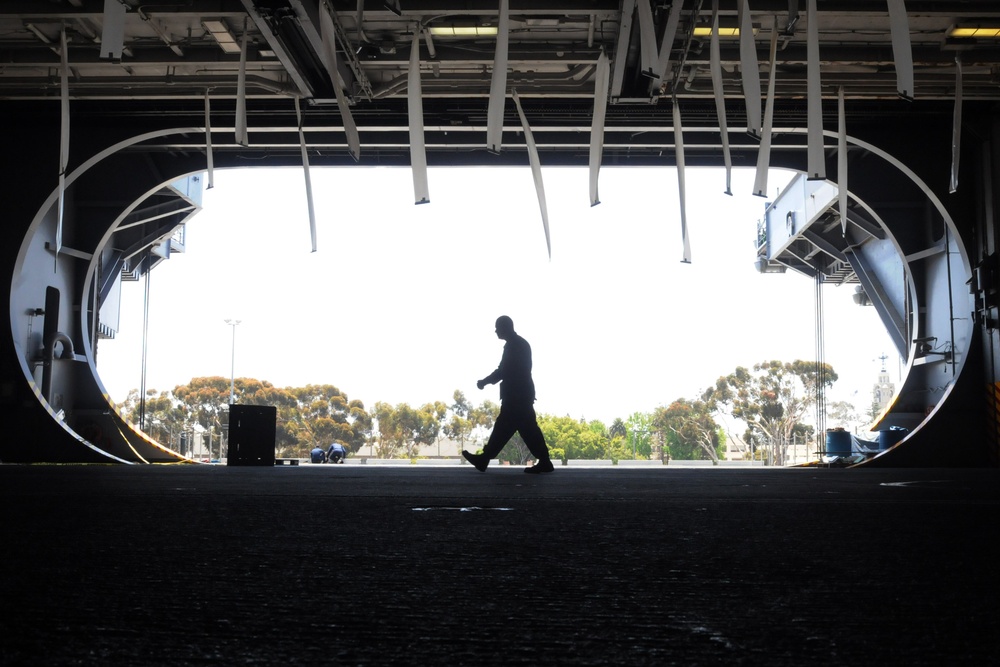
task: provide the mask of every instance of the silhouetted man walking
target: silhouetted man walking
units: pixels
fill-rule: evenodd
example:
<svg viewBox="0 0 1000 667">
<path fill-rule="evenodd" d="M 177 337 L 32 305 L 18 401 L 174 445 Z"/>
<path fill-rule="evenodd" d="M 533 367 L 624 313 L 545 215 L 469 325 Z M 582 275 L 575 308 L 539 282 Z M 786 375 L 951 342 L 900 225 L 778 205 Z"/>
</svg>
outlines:
<svg viewBox="0 0 1000 667">
<path fill-rule="evenodd" d="M 478 389 L 482 389 L 488 384 L 500 383 L 501 410 L 495 422 L 493 430 L 482 454 L 473 454 L 463 450 L 463 456 L 481 472 L 485 472 L 490 460 L 496 457 L 515 432 L 519 433 L 531 453 L 536 459 L 535 465 L 525 468 L 526 473 L 545 473 L 554 471 L 543 435 L 538 425 L 534 409 L 535 391 L 531 373 L 532 363 L 530 346 L 526 340 L 515 332 L 511 318 L 507 316 L 500 316 L 496 321 L 496 336 L 505 341 L 501 362 L 493 373 L 477 382 Z"/>
</svg>

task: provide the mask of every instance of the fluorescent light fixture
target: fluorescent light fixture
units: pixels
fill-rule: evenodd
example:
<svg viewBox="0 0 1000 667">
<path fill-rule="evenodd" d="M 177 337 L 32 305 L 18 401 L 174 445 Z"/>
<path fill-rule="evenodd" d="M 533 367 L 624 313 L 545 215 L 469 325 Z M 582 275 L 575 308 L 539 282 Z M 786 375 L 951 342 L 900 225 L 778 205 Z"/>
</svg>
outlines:
<svg viewBox="0 0 1000 667">
<path fill-rule="evenodd" d="M 226 25 L 221 19 L 207 19 L 202 21 L 202 25 L 216 41 L 224 52 L 228 54 L 233 54 L 240 53 L 240 47 L 238 42 Z"/>
<path fill-rule="evenodd" d="M 487 36 L 497 36 L 498 30 L 497 26 L 482 25 L 444 25 L 442 26 L 432 26 L 428 28 L 428 32 L 433 36 L 446 37 L 464 37 Z"/>
<path fill-rule="evenodd" d="M 984 39 L 1000 39 L 1000 27 L 972 26 L 962 26 L 958 25 L 951 28 L 948 33 L 949 37 L 959 38 Z"/>
<path fill-rule="evenodd" d="M 737 27 L 720 27 L 718 33 L 721 38 L 735 38 L 740 36 L 740 29 Z M 711 26 L 699 26 L 694 28 L 693 35 L 696 37 L 710 37 L 712 32 Z M 754 25 L 752 31 L 755 36 L 759 33 L 759 26 Z"/>
</svg>

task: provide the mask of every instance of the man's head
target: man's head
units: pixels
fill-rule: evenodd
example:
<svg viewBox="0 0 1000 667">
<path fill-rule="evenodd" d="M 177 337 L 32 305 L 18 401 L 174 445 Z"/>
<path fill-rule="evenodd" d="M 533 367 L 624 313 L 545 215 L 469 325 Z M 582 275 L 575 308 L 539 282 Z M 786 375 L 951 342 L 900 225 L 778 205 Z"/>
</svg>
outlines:
<svg viewBox="0 0 1000 667">
<path fill-rule="evenodd" d="M 509 316 L 504 315 L 498 318 L 495 325 L 497 337 L 504 340 L 509 339 L 514 333 L 514 328 L 512 320 Z"/>
</svg>

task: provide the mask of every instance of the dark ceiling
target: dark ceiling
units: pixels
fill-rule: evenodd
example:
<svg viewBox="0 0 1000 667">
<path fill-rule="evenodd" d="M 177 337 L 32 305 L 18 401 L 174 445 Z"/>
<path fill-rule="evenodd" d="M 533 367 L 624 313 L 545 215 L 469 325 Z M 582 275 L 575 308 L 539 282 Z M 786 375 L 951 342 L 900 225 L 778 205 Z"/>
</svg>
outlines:
<svg viewBox="0 0 1000 667">
<path fill-rule="evenodd" d="M 123 12 L 121 47 L 104 32 L 114 21 L 105 14 L 104 0 L 39 0 L 0 3 L 0 105 L 16 117 L 59 113 L 62 32 L 68 42 L 68 90 L 75 119 L 99 118 L 135 126 L 203 125 L 205 98 L 210 98 L 215 127 L 232 130 L 241 60 L 240 42 L 246 35 L 245 96 L 252 147 L 261 150 L 297 142 L 293 99 L 300 99 L 311 143 L 319 153 L 344 155 L 345 141 L 336 88 L 325 64 L 321 13 L 329 10 L 343 95 L 360 130 L 364 161 L 403 155 L 408 144 L 407 92 L 411 45 L 418 37 L 423 111 L 429 160 L 463 161 L 462 153 L 484 152 L 487 104 L 498 46 L 494 35 L 446 36 L 440 30 L 487 32 L 497 26 L 500 1 L 332 2 L 313 0 L 185 0 L 161 5 L 121 0 Z M 653 158 L 673 146 L 671 101 L 679 103 L 692 159 L 716 146 L 719 125 L 711 77 L 710 38 L 699 32 L 712 26 L 713 2 L 688 0 L 677 6 L 647 0 L 511 1 L 506 90 L 517 90 L 543 155 L 561 154 L 563 161 L 585 161 L 594 110 L 598 58 L 603 51 L 610 60 L 605 144 L 608 156 Z M 946 117 L 954 104 L 959 59 L 963 99 L 967 105 L 993 105 L 1000 99 L 1000 38 L 951 36 L 954 27 L 1000 27 L 1000 4 L 994 0 L 905 2 L 914 88 L 901 99 L 889 11 L 892 1 L 819 1 L 815 18 L 827 129 L 836 129 L 836 95 L 843 86 L 849 120 L 856 124 L 899 118 Z M 754 61 L 741 54 L 739 37 L 719 36 L 719 66 L 734 149 L 754 144 L 735 136 L 747 127 L 745 73 L 756 68 L 763 97 L 768 91 L 771 31 L 776 30 L 774 130 L 805 127 L 809 21 L 808 2 L 748 0 Z M 504 121 L 512 148 L 523 149 L 519 118 L 508 96 Z M 738 6 L 734 0 L 718 1 L 719 30 L 738 26 Z M 642 37 L 652 35 L 656 71 L 645 72 L 651 41 Z M 174 137 L 168 147 L 183 149 L 185 141 Z M 224 152 L 233 144 L 222 140 L 215 148 Z"/>
</svg>

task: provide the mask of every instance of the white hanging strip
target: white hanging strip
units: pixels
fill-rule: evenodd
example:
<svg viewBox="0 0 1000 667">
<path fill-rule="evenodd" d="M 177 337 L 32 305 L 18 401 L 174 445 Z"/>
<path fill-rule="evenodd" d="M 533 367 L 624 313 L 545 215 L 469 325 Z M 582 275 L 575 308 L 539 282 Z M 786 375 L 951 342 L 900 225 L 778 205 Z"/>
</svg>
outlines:
<svg viewBox="0 0 1000 667">
<path fill-rule="evenodd" d="M 747 115 L 748 133 L 755 137 L 759 137 L 761 133 L 761 90 L 759 68 L 748 0 L 737 0 L 739 18 L 741 74 Z"/>
<path fill-rule="evenodd" d="M 956 68 L 955 101 L 953 116 L 952 151 L 952 160 L 949 184 L 949 193 L 957 192 L 959 171 L 962 121 L 963 77 L 962 65 L 960 57 L 956 57 Z"/>
<path fill-rule="evenodd" d="M 822 180 L 826 178 L 824 151 L 821 86 L 819 54 L 819 33 L 816 0 L 808 0 L 807 13 L 807 180 Z"/>
<path fill-rule="evenodd" d="M 124 25 L 127 7 L 119 0 L 104 0 L 104 8 L 102 20 L 102 24 L 100 58 L 121 61 L 124 44 Z"/>
<path fill-rule="evenodd" d="M 65 178 L 68 167 L 70 130 L 70 116 L 68 75 L 69 71 L 68 60 L 68 42 L 65 27 L 60 34 L 60 109 L 61 114 L 60 129 L 60 140 L 58 184 L 58 200 L 57 221 L 55 235 L 55 256 L 56 262 L 54 268 L 57 269 L 58 255 L 61 251 L 63 230 L 65 201 Z"/>
<path fill-rule="evenodd" d="M 622 0 L 618 38 L 616 44 L 613 75 L 611 83 L 611 97 L 616 98 L 620 96 L 623 83 L 625 67 L 630 44 L 631 29 L 636 0 Z"/>
<path fill-rule="evenodd" d="M 844 92 L 844 87 L 839 85 L 838 92 L 838 160 L 837 164 L 838 196 L 842 231 L 842 235 L 846 238 L 848 197 L 848 172 L 846 118 Z"/>
<path fill-rule="evenodd" d="M 343 90 L 344 85 L 339 72 L 338 66 L 335 30 L 331 14 L 332 9 L 324 1 L 320 7 L 320 17 L 321 39 L 324 65 L 330 78 L 337 100 L 337 104 L 344 126 L 349 155 L 357 162 L 360 158 L 360 141 L 358 131 L 350 109 L 349 101 Z"/>
<path fill-rule="evenodd" d="M 300 149 L 303 167 L 307 202 L 311 243 L 311 252 L 317 252 L 317 236 L 313 196 L 310 171 L 307 148 L 303 124 L 303 120 L 300 107 L 299 98 L 295 96 L 294 101 L 300 144 Z"/>
<path fill-rule="evenodd" d="M 487 150 L 492 153 L 497 154 L 501 152 L 504 111 L 506 96 L 506 89 L 508 54 L 509 24 L 509 5 L 508 0 L 501 0 L 500 4 L 495 56 L 494 60 L 487 117 Z"/>
<path fill-rule="evenodd" d="M 731 188 L 732 162 L 728 134 L 726 110 L 723 87 L 719 38 L 718 32 L 719 28 L 718 17 L 718 0 L 713 0 L 712 15 L 712 33 L 710 43 L 710 70 L 717 114 L 720 127 L 720 135 L 722 143 L 726 183 L 725 194 L 732 195 Z"/>
<path fill-rule="evenodd" d="M 246 70 L 248 35 L 247 23 L 245 18 L 241 44 L 241 50 L 237 84 L 236 114 L 235 137 L 237 143 L 245 147 L 249 146 L 246 103 Z"/>
<path fill-rule="evenodd" d="M 683 7 L 683 0 L 674 0 L 669 12 L 659 53 L 657 70 L 659 80 L 664 81 L 667 79 L 670 57 L 674 40 L 675 39 L 681 11 Z"/>
<path fill-rule="evenodd" d="M 776 78 L 777 28 L 777 20 L 772 25 L 769 54 L 769 85 L 760 145 L 758 155 L 757 167 L 753 194 L 757 196 L 766 197 L 772 137 L 774 104 L 776 92 Z"/>
<path fill-rule="evenodd" d="M 547 248 L 548 257 L 551 261 L 551 248 L 550 231 L 544 187 L 537 148 L 532 132 L 522 108 L 516 90 L 512 90 L 512 95 L 525 135 L 526 145 L 540 211 Z"/>
<path fill-rule="evenodd" d="M 598 193 L 598 178 L 603 152 L 603 148 L 605 121 L 608 101 L 608 82 L 610 66 L 608 58 L 602 49 L 597 62 L 595 80 L 594 109 L 592 122 L 589 159 L 589 167 L 590 187 L 589 191 L 591 207 L 600 204 Z"/>
<path fill-rule="evenodd" d="M 204 98 L 204 107 L 205 121 L 207 169 L 207 189 L 212 189 L 214 186 L 214 163 L 211 122 L 210 103 L 209 92 L 206 90 Z"/>
<path fill-rule="evenodd" d="M 413 182 L 415 204 L 429 203 L 429 193 L 422 104 L 422 92 L 420 70 L 420 29 L 416 28 L 412 37 L 408 77 L 408 87 L 407 94 L 411 168 Z"/>
<path fill-rule="evenodd" d="M 676 149 L 676 165 L 678 180 L 678 188 L 680 208 L 680 215 L 683 249 L 682 263 L 691 263 L 691 252 L 686 217 L 686 193 L 684 144 L 680 110 L 676 98 L 673 98 L 672 112 L 673 118 L 673 126 Z"/>
<path fill-rule="evenodd" d="M 893 53 L 897 79 L 897 92 L 904 99 L 911 100 L 915 97 L 914 90 L 914 74 L 912 53 L 908 19 L 904 0 L 888 0 L 888 5 Z"/>
<path fill-rule="evenodd" d="M 659 61 L 652 12 L 649 0 L 637 0 L 637 7 L 639 20 L 640 42 L 640 54 L 641 74 L 654 79 L 659 79 Z"/>
</svg>

